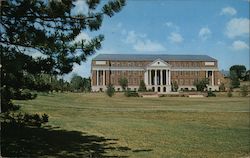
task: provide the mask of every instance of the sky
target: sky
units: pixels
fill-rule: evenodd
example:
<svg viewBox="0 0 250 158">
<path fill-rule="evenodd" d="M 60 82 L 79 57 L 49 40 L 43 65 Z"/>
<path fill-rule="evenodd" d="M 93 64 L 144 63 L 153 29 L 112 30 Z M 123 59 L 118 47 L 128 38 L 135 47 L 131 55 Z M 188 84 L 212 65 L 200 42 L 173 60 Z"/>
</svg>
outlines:
<svg viewBox="0 0 250 158">
<path fill-rule="evenodd" d="M 228 70 L 231 66 L 236 64 L 245 65 L 247 69 L 250 69 L 249 44 L 249 10 L 250 0 L 127 0 L 126 5 L 121 11 L 110 18 L 106 16 L 103 21 L 102 27 L 96 32 L 83 32 L 77 37 L 77 41 L 83 38 L 89 39 L 101 33 L 106 37 L 102 44 L 102 48 L 94 55 L 88 58 L 87 61 L 79 65 L 74 65 L 73 71 L 69 74 L 64 76 L 64 79 L 70 80 L 71 76 L 75 73 L 83 77 L 90 77 L 91 62 L 92 58 L 99 54 L 115 54 L 119 53 L 124 54 L 201 54 L 208 55 L 218 60 L 219 66 L 219 70 Z M 87 8 L 84 0 L 77 0 L 74 12 L 78 12 L 87 13 Z M 106 1 L 101 1 L 105 3 Z"/>
</svg>

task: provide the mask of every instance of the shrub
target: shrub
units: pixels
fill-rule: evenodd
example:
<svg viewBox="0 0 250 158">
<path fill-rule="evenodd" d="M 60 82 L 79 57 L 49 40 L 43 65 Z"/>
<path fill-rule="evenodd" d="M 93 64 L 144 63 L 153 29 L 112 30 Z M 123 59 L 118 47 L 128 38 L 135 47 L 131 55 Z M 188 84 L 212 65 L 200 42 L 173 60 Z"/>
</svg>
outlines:
<svg viewBox="0 0 250 158">
<path fill-rule="evenodd" d="M 219 91 L 225 92 L 223 91 L 225 91 L 225 87 L 224 83 L 221 83 L 219 87 Z"/>
<path fill-rule="evenodd" d="M 248 89 L 247 85 L 243 85 L 241 88 L 241 93 L 240 91 L 241 96 L 245 97 L 246 96 L 248 95 Z"/>
<path fill-rule="evenodd" d="M 178 91 L 179 86 L 178 85 L 176 81 L 175 80 L 172 84 L 171 82 L 171 89 L 176 92 L 177 91 Z"/>
<path fill-rule="evenodd" d="M 48 122 L 48 118 L 49 118 L 47 114 L 43 114 L 41 117 L 39 114 L 30 114 L 24 113 L 24 114 L 20 112 L 16 114 L 14 113 L 5 113 L 4 118 L 2 118 L 6 121 L 4 122 L 12 122 L 10 123 L 15 124 L 19 126 L 34 126 L 39 127 L 43 124 Z"/>
<path fill-rule="evenodd" d="M 204 91 L 205 88 L 207 88 L 207 84 L 209 84 L 209 80 L 210 79 L 206 78 L 201 80 L 196 80 L 194 83 L 194 84 L 196 87 L 197 91 Z"/>
<path fill-rule="evenodd" d="M 22 100 L 35 99 L 37 96 L 38 95 L 33 93 L 28 89 L 25 89 L 21 90 L 13 91 L 13 99 Z"/>
<path fill-rule="evenodd" d="M 43 123 L 47 123 L 48 121 L 49 116 L 48 115 L 44 113 L 42 116 L 42 121 Z"/>
<path fill-rule="evenodd" d="M 228 97 L 232 97 L 233 96 L 232 91 L 233 90 L 229 90 L 227 94 Z"/>
<path fill-rule="evenodd" d="M 109 97 L 112 97 L 114 95 L 115 91 L 115 89 L 113 85 L 112 84 L 108 84 L 107 88 L 106 93 Z"/>
<path fill-rule="evenodd" d="M 132 91 L 129 90 L 125 91 L 125 96 L 128 97 L 139 97 L 139 95 L 136 91 Z"/>
<path fill-rule="evenodd" d="M 216 97 L 216 94 L 211 91 L 208 91 L 207 93 L 207 97 Z"/>
<path fill-rule="evenodd" d="M 123 91 L 126 90 L 127 86 L 128 86 L 128 82 L 127 78 L 123 77 L 118 80 L 120 81 L 118 81 L 120 86 L 122 87 Z"/>
<path fill-rule="evenodd" d="M 143 80 L 141 80 L 140 83 L 138 91 L 141 92 L 146 92 L 146 86 Z"/>
</svg>

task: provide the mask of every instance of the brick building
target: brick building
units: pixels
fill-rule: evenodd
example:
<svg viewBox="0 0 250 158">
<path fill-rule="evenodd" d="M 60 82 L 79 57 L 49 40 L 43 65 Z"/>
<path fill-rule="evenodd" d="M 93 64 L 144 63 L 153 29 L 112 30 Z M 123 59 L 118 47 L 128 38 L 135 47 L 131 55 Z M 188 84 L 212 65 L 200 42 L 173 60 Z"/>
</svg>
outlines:
<svg viewBox="0 0 250 158">
<path fill-rule="evenodd" d="M 116 90 L 119 91 L 121 90 L 118 80 L 122 77 L 126 77 L 128 80 L 128 87 L 132 90 L 138 90 L 141 79 L 145 82 L 147 89 L 150 89 L 156 92 L 160 92 L 162 93 L 171 91 L 171 83 L 176 81 L 180 89 L 187 89 L 191 90 L 197 88 L 193 85 L 195 80 L 200 79 L 209 78 L 209 83 L 208 88 L 214 90 L 218 90 L 221 79 L 221 75 L 218 69 L 218 64 L 217 60 L 213 58 L 206 55 L 167 55 L 159 54 L 153 55 L 145 54 L 141 55 L 135 54 L 100 54 L 93 59 L 91 66 L 92 91 L 102 91 L 106 90 L 106 86 L 110 83 L 114 85 Z"/>
</svg>

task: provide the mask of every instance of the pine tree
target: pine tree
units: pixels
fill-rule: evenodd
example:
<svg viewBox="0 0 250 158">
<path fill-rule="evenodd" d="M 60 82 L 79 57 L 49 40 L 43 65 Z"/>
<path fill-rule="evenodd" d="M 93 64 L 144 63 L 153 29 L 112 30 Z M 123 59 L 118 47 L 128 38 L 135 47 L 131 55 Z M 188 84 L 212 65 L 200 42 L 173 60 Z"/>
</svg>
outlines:
<svg viewBox="0 0 250 158">
<path fill-rule="evenodd" d="M 86 0 L 86 4 L 88 9 L 86 14 L 82 13 L 75 14 L 71 13 L 74 8 L 74 0 L 9 0 L 5 1 L 1 1 L 1 17 L 0 21 L 1 27 L 1 39 L 0 43 L 1 55 L 1 95 L 5 105 L 9 103 L 11 98 L 10 93 L 11 88 L 17 89 L 17 90 L 25 86 L 22 82 L 24 74 L 28 72 L 32 74 L 46 73 L 50 74 L 61 75 L 71 72 L 75 63 L 79 64 L 82 62 L 86 61 L 87 57 L 93 55 L 97 50 L 101 48 L 101 43 L 104 39 L 104 35 L 98 35 L 89 40 L 83 39 L 80 41 L 75 41 L 75 38 L 84 31 L 94 32 L 98 30 L 101 26 L 105 16 L 111 17 L 125 6 L 125 0 L 112 0 L 101 6 L 100 0 Z M 31 55 L 33 53 L 39 54 L 44 57 L 34 59 Z"/>
</svg>

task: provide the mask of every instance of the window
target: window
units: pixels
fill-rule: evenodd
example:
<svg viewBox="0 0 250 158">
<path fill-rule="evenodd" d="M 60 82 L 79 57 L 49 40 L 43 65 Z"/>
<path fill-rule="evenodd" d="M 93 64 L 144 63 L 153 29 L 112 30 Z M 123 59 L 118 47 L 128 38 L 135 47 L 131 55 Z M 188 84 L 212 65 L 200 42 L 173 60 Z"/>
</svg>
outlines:
<svg viewBox="0 0 250 158">
<path fill-rule="evenodd" d="M 166 87 L 163 87 L 163 92 L 166 92 Z"/>
<path fill-rule="evenodd" d="M 180 85 L 183 85 L 183 79 L 180 79 Z"/>
</svg>

